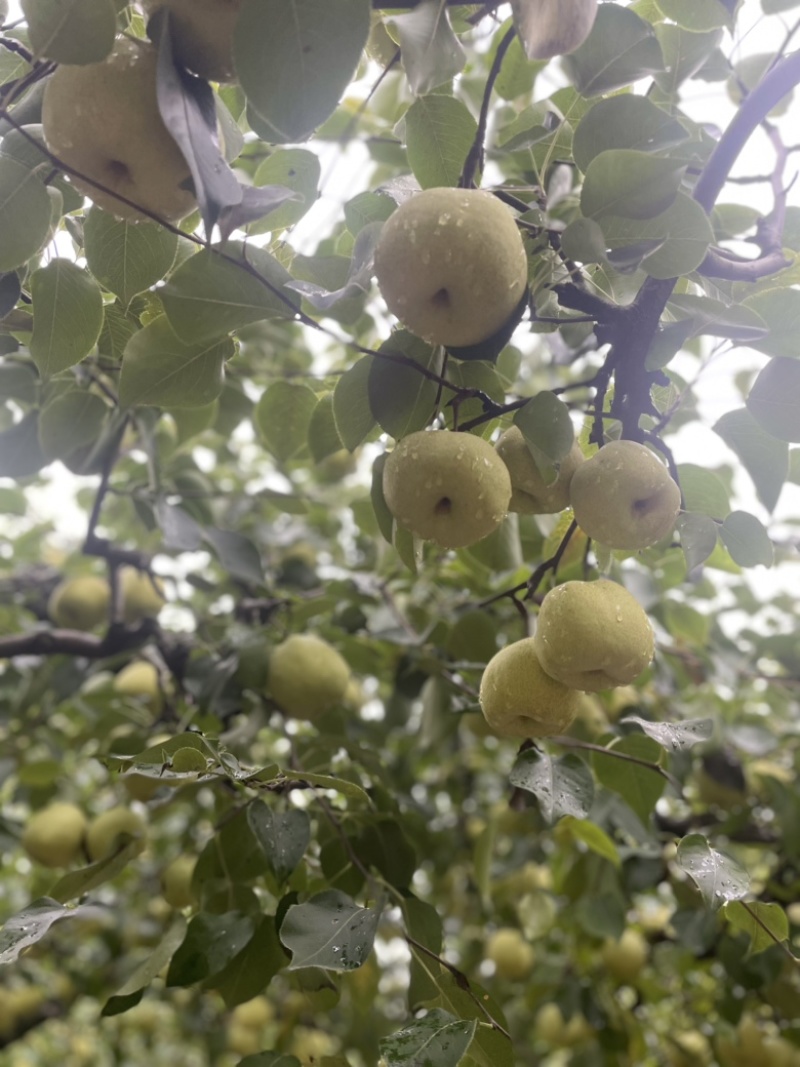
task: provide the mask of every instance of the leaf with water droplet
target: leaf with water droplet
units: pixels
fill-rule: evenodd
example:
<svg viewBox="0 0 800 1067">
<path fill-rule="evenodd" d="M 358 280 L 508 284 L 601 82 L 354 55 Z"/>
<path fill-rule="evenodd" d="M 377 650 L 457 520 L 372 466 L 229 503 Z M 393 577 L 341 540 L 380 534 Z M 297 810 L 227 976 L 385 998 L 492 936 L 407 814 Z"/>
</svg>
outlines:
<svg viewBox="0 0 800 1067">
<path fill-rule="evenodd" d="M 701 834 L 692 834 L 683 838 L 679 844 L 676 859 L 678 866 L 689 875 L 696 884 L 707 904 L 716 910 L 727 902 L 740 899 L 746 895 L 749 889 L 750 881 L 749 874 L 733 859 L 710 847 L 705 837 Z"/>
<path fill-rule="evenodd" d="M 645 720 L 637 716 L 626 716 L 620 723 L 634 723 L 640 726 L 643 731 L 669 751 L 675 751 L 690 747 L 699 742 L 709 740 L 713 733 L 713 720 L 709 718 L 688 720 L 678 723 L 656 723 Z"/>
<path fill-rule="evenodd" d="M 327 890 L 312 897 L 307 903 L 290 906 L 280 929 L 280 940 L 293 953 L 289 970 L 313 966 L 338 971 L 354 970 L 362 965 L 370 954 L 382 908 L 361 908 L 347 895 L 337 890 Z"/>
<path fill-rule="evenodd" d="M 427 1067 L 457 1067 L 472 1041 L 477 1028 L 477 1019 L 460 1019 L 439 1008 L 429 1011 L 423 1018 L 411 1021 L 403 1029 L 380 1041 L 380 1051 L 389 1067 L 416 1067 L 423 1064 Z"/>
<path fill-rule="evenodd" d="M 747 955 L 753 955 L 789 940 L 789 919 L 780 904 L 755 901 L 745 904 L 739 901 L 731 901 L 724 905 L 721 913 L 737 933 L 744 932 L 751 938 Z"/>
<path fill-rule="evenodd" d="M 52 898 L 44 897 L 36 900 L 20 912 L 8 919 L 0 932 L 0 966 L 14 962 L 24 950 L 41 940 L 55 922 L 71 918 L 96 919 L 105 917 L 108 913 L 105 909 L 98 906 L 88 905 L 72 908 L 64 907 Z"/>
<path fill-rule="evenodd" d="M 591 807 L 594 797 L 594 783 L 590 768 L 578 757 L 570 754 L 558 760 L 530 748 L 519 755 L 512 769 L 509 780 L 514 787 L 523 789 L 534 794 L 538 801 L 544 818 L 551 824 L 563 815 L 572 815 L 580 819 L 585 818 Z"/>
</svg>

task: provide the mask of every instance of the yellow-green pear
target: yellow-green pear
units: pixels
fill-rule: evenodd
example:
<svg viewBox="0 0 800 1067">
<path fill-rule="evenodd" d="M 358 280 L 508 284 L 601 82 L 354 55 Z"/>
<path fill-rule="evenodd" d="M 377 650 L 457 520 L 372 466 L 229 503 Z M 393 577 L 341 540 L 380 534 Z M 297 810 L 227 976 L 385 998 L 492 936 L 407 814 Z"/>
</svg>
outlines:
<svg viewBox="0 0 800 1067">
<path fill-rule="evenodd" d="M 575 472 L 570 484 L 570 501 L 578 524 L 589 537 L 610 548 L 630 550 L 643 549 L 656 543 L 668 535 L 673 528 L 681 503 L 680 490 L 663 462 L 646 446 L 633 441 L 621 440 L 605 444 Z"/>
<path fill-rule="evenodd" d="M 497 529 L 506 516 L 511 495 L 511 483 L 507 468 L 491 445 L 481 438 L 467 433 L 444 431 L 420 431 L 403 438 L 388 456 L 383 472 L 383 493 L 388 507 L 398 524 L 420 538 L 433 541 L 445 548 L 457 548 L 472 545 Z"/>
<path fill-rule="evenodd" d="M 536 1013 L 534 1020 L 534 1033 L 539 1040 L 555 1047 L 562 1046 L 564 1037 L 565 1022 L 560 1008 L 557 1003 L 551 1002 L 541 1006 Z"/>
<path fill-rule="evenodd" d="M 380 235 L 375 254 L 375 268 L 378 285 L 390 311 L 411 331 L 431 343 L 457 347 L 474 345 L 493 335 L 509 318 L 525 292 L 527 281 L 527 258 L 517 225 L 509 209 L 488 191 L 437 187 L 424 190 L 404 202 L 387 220 Z"/>
<path fill-rule="evenodd" d="M 270 655 L 268 685 L 271 696 L 285 713 L 296 718 L 312 720 L 344 699 L 350 676 L 349 666 L 337 650 L 316 635 L 296 634 L 289 637 L 275 648 Z"/>
<path fill-rule="evenodd" d="M 570 497 L 569 488 L 573 475 L 584 459 L 580 446 L 576 441 L 567 455 L 561 462 L 557 477 L 551 484 L 546 484 L 521 431 L 513 425 L 500 438 L 496 447 L 498 454 L 508 468 L 512 486 L 512 492 L 509 510 L 525 514 L 549 514 L 562 511 L 569 505 Z"/>
<path fill-rule="evenodd" d="M 706 1067 L 713 1061 L 713 1051 L 707 1038 L 698 1030 L 688 1030 L 675 1033 L 669 1036 L 670 1043 L 664 1050 L 670 1067 Z"/>
<path fill-rule="evenodd" d="M 480 687 L 480 703 L 484 716 L 491 727 L 500 736 L 524 738 L 552 736 L 562 734 L 572 723 L 578 711 L 581 694 L 550 677 L 540 666 L 533 638 L 526 638 L 507 646 L 494 656 L 484 671 Z"/>
<path fill-rule="evenodd" d="M 191 888 L 192 878 L 198 857 L 186 855 L 181 855 L 174 860 L 162 871 L 161 878 L 162 893 L 164 898 L 171 907 L 181 909 L 191 906 L 195 901 Z"/>
<path fill-rule="evenodd" d="M 86 847 L 92 861 L 99 861 L 115 851 L 118 837 L 123 833 L 139 839 L 139 852 L 145 848 L 146 825 L 140 816 L 126 807 L 117 806 L 97 816 L 89 825 L 86 836 Z"/>
<path fill-rule="evenodd" d="M 48 602 L 48 615 L 57 626 L 84 631 L 89 631 L 108 621 L 110 605 L 110 586 L 107 579 L 92 575 L 86 575 L 64 580 L 53 590 Z"/>
<path fill-rule="evenodd" d="M 168 221 L 180 220 L 196 207 L 189 169 L 181 152 L 160 117 L 156 95 L 157 50 L 150 42 L 125 36 L 118 38 L 112 53 L 101 63 L 59 66 L 47 82 L 43 101 L 42 120 L 44 136 L 49 150 L 74 171 L 69 180 L 98 206 L 123 219 L 147 218 L 137 208 L 116 198 L 117 192 L 136 205 Z M 99 183 L 100 189 L 83 178 Z"/>
<path fill-rule="evenodd" d="M 179 61 L 190 70 L 208 80 L 223 82 L 235 80 L 235 71 L 233 59 L 233 34 L 243 0 L 145 0 L 145 8 L 149 14 L 163 6 L 170 12 L 170 23 L 175 53 Z"/>
<path fill-rule="evenodd" d="M 276 1016 L 272 1003 L 262 994 L 236 1006 L 231 1013 L 231 1023 L 259 1030 L 270 1022 Z"/>
<path fill-rule="evenodd" d="M 620 584 L 604 579 L 589 582 L 570 581 L 555 587 L 545 596 L 540 609 L 533 641 L 541 666 L 552 678 L 573 689 L 593 692 L 630 683 L 648 666 L 654 656 L 654 634 L 646 614 L 634 597 Z"/>
<path fill-rule="evenodd" d="M 156 618 L 164 605 L 163 585 L 160 580 L 131 566 L 120 568 L 119 577 L 123 616 L 126 623 L 135 624 L 146 618 Z"/>
<path fill-rule="evenodd" d="M 87 819 L 83 812 L 73 804 L 64 802 L 54 802 L 31 816 L 28 820 L 22 834 L 21 844 L 30 857 L 45 866 L 55 868 L 68 866 L 78 857 L 87 827 Z"/>
<path fill-rule="evenodd" d="M 608 939 L 604 944 L 601 955 L 602 961 L 607 971 L 618 981 L 629 984 L 636 979 L 647 961 L 650 949 L 648 941 L 636 929 L 628 928 L 623 933 L 619 940 Z"/>
<path fill-rule="evenodd" d="M 485 956 L 495 964 L 495 974 L 502 979 L 512 981 L 520 981 L 528 977 L 533 967 L 535 956 L 534 951 L 518 929 L 511 927 L 503 927 L 492 933 L 487 942 Z"/>
<path fill-rule="evenodd" d="M 163 695 L 160 684 L 159 673 L 155 666 L 147 661 L 139 660 L 131 663 L 124 667 L 114 678 L 113 687 L 116 692 L 123 695 L 138 698 L 151 710 L 154 716 L 158 716 L 163 708 Z"/>
<path fill-rule="evenodd" d="M 528 59 L 545 59 L 567 54 L 577 49 L 587 38 L 592 28 L 597 12 L 597 0 L 511 0 L 514 19 L 519 37 Z"/>
</svg>

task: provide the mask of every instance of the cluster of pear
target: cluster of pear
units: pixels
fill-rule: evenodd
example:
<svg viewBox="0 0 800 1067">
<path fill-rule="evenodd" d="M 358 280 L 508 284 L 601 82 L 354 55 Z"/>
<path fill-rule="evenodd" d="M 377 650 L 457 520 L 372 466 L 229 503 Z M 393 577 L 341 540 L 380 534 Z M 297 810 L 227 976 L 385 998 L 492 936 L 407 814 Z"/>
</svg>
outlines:
<svg viewBox="0 0 800 1067">
<path fill-rule="evenodd" d="M 541 1041 L 554 1048 L 569 1048 L 587 1041 L 595 1035 L 595 1031 L 581 1012 L 574 1013 L 566 1022 L 558 1003 L 550 1002 L 539 1008 L 534 1019 L 534 1035 Z"/>
<path fill-rule="evenodd" d="M 84 631 L 92 630 L 108 621 L 111 597 L 111 589 L 107 579 L 94 575 L 84 575 L 63 580 L 53 591 L 48 602 L 48 615 L 57 626 Z M 124 566 L 119 571 L 120 592 L 122 601 L 122 615 L 126 624 L 134 625 L 148 618 L 155 618 L 165 603 L 162 583 L 131 566 Z"/>
<path fill-rule="evenodd" d="M 74 186 L 99 206 L 121 218 L 137 220 L 148 217 L 143 211 L 170 222 L 180 220 L 197 207 L 187 162 L 161 119 L 156 94 L 157 49 L 150 41 L 120 35 L 111 54 L 101 62 L 81 65 L 60 65 L 47 82 L 43 100 L 42 125 L 46 146 L 68 167 Z M 168 8 L 175 51 L 180 61 L 189 69 L 211 80 L 228 81 L 233 78 L 232 39 L 242 0 L 144 0 L 148 14 L 160 7 Z"/>
<path fill-rule="evenodd" d="M 86 855 L 92 863 L 104 859 L 115 850 L 119 836 L 125 833 L 138 840 L 141 852 L 145 846 L 146 825 L 141 817 L 127 807 L 119 806 L 112 808 L 89 821 L 82 810 L 72 803 L 54 802 L 30 816 L 22 833 L 21 844 L 30 857 L 44 866 L 51 868 L 67 867 Z"/>
<path fill-rule="evenodd" d="M 227 1046 L 234 1052 L 242 1056 L 257 1055 L 264 1047 L 263 1034 L 264 1028 L 274 1019 L 274 1010 L 270 1001 L 262 994 L 235 1007 L 231 1012 L 227 1027 Z"/>
</svg>

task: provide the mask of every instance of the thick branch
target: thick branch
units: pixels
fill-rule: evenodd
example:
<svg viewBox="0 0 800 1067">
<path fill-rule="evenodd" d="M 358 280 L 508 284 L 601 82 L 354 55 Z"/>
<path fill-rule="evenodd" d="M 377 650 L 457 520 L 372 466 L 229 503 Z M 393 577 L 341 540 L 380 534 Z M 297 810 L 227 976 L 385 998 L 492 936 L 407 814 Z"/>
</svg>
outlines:
<svg viewBox="0 0 800 1067">
<path fill-rule="evenodd" d="M 103 637 L 69 629 L 46 629 L 0 638 L 0 659 L 29 655 L 56 655 L 61 654 L 92 659 L 99 659 L 140 647 L 159 632 L 158 624 L 153 620 L 146 620 L 134 629 L 119 625 L 112 625 Z"/>
</svg>

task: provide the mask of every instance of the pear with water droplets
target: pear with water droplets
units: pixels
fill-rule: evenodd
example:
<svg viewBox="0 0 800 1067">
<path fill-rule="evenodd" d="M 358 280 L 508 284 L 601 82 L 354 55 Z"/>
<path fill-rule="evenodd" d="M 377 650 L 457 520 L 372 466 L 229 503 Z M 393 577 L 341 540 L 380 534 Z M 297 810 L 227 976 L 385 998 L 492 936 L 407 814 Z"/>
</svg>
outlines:
<svg viewBox="0 0 800 1067">
<path fill-rule="evenodd" d="M 500 200 L 487 191 L 432 187 L 415 195 L 396 209 L 383 227 L 375 253 L 375 271 L 380 289 L 390 311 L 412 332 L 431 343 L 455 347 L 469 346 L 486 340 L 506 323 L 522 298 L 527 284 L 527 257 L 514 217 Z"/>
<path fill-rule="evenodd" d="M 570 486 L 570 498 L 576 521 L 587 536 L 610 548 L 630 550 L 642 549 L 657 543 L 672 530 L 680 508 L 681 498 L 680 490 L 664 463 L 645 445 L 627 440 L 618 440 L 604 445 L 574 473 Z"/>
<path fill-rule="evenodd" d="M 551 678 L 573 689 L 593 692 L 629 684 L 648 666 L 654 656 L 654 634 L 646 614 L 635 598 L 618 583 L 604 579 L 589 582 L 570 581 L 557 586 L 546 595 L 542 603 L 533 640 L 542 668 Z"/>
<path fill-rule="evenodd" d="M 479 437 L 466 433 L 443 431 L 420 431 L 403 438 L 388 457 L 384 468 L 383 489 L 386 504 L 399 525 L 421 539 L 433 541 L 445 548 L 456 548 L 472 545 L 494 531 L 506 516 L 511 495 L 511 484 L 507 468 L 491 445 Z"/>
<path fill-rule="evenodd" d="M 479 696 L 481 709 L 488 724 L 496 734 L 507 737 L 526 738 L 561 735 L 573 722 L 580 706 L 580 694 L 551 677 L 542 668 L 532 638 L 526 638 L 505 647 L 490 660 L 482 677 Z"/>
</svg>

